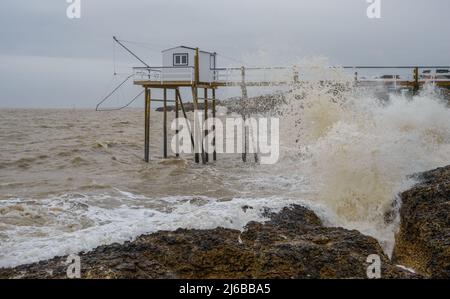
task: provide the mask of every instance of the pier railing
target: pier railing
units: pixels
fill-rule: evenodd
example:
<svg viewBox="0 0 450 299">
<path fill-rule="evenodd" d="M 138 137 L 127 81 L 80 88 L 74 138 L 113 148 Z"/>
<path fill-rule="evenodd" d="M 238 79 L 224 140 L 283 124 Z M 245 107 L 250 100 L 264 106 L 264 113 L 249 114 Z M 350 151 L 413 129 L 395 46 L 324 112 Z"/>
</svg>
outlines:
<svg viewBox="0 0 450 299">
<path fill-rule="evenodd" d="M 212 81 L 207 81 L 225 86 L 234 86 L 241 85 L 254 86 L 281 85 L 296 82 L 312 81 L 316 80 L 321 81 L 334 81 L 353 80 L 358 83 L 382 83 L 395 86 L 414 85 L 422 85 L 426 83 L 435 83 L 441 86 L 450 87 L 450 66 L 339 66 L 335 67 L 305 66 L 293 66 L 289 67 L 237 67 L 209 69 L 207 76 Z M 147 81 L 164 83 L 178 81 L 191 83 L 195 81 L 195 67 L 133 67 L 135 81 Z"/>
<path fill-rule="evenodd" d="M 281 82 L 288 82 L 292 81 L 295 75 L 295 68 L 291 67 L 240 67 L 234 68 L 219 68 L 211 70 L 214 74 L 214 78 L 215 78 L 217 82 L 230 85 L 234 85 L 243 83 L 243 82 L 251 84 L 251 83 L 266 82 L 266 83 L 270 82 L 274 83 Z"/>
<path fill-rule="evenodd" d="M 158 81 L 162 83 L 169 81 L 185 81 L 192 82 L 194 81 L 195 73 L 194 67 L 133 67 L 134 81 L 141 81 L 145 80 L 152 81 Z"/>
</svg>

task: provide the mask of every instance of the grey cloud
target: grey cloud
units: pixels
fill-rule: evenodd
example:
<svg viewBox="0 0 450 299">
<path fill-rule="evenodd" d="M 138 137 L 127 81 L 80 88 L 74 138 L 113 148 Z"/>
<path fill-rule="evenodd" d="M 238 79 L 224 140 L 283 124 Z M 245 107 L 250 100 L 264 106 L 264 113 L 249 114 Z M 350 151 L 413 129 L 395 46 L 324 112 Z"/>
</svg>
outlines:
<svg viewBox="0 0 450 299">
<path fill-rule="evenodd" d="M 112 71 L 112 36 L 117 35 L 123 39 L 148 42 L 147 47 L 134 47 L 135 51 L 153 65 L 160 65 L 160 49 L 180 44 L 197 46 L 240 60 L 262 49 L 268 50 L 274 64 L 287 62 L 303 56 L 326 55 L 332 63 L 385 65 L 390 64 L 449 64 L 450 38 L 446 32 L 450 25 L 450 0 L 382 0 L 382 20 L 369 20 L 364 13 L 368 5 L 365 0 L 279 0 L 275 1 L 261 0 L 154 0 L 150 1 L 138 0 L 82 0 L 82 18 L 78 20 L 67 20 L 65 13 L 67 5 L 66 0 L 2 0 L 0 16 L 0 107 L 10 106 L 43 107 L 93 107 L 96 100 L 110 80 Z M 138 63 L 118 49 L 117 57 L 124 72 Z M 222 65 L 236 65 L 237 62 L 218 57 Z M 33 92 L 31 97 L 29 92 L 24 86 L 24 80 Z"/>
</svg>

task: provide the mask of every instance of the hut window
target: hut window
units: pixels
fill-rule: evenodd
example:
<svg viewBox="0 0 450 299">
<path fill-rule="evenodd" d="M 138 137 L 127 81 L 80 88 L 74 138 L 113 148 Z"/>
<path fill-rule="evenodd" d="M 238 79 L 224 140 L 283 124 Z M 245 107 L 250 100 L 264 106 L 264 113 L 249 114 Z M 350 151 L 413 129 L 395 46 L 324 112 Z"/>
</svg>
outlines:
<svg viewBox="0 0 450 299">
<path fill-rule="evenodd" d="M 173 65 L 176 66 L 187 66 L 188 64 L 188 54 L 186 53 L 176 53 L 178 54 L 174 54 L 173 59 Z"/>
</svg>

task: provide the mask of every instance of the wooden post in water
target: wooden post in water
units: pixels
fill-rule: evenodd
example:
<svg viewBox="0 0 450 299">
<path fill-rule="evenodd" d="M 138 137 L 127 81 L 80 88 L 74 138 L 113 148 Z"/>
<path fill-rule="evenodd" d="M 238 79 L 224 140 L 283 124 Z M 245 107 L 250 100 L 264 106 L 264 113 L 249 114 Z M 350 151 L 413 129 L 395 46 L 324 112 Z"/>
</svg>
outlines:
<svg viewBox="0 0 450 299">
<path fill-rule="evenodd" d="M 419 90 L 419 74 L 418 67 L 415 67 L 413 71 L 414 84 L 413 85 L 413 94 L 417 94 L 417 93 Z"/>
<path fill-rule="evenodd" d="M 163 157 L 166 158 L 167 158 L 167 90 L 165 87 L 163 90 Z"/>
<path fill-rule="evenodd" d="M 195 128 L 195 124 L 197 120 L 195 118 L 195 111 L 199 112 L 198 101 L 198 86 L 200 81 L 199 74 L 200 76 L 199 69 L 199 50 L 200 49 L 196 48 L 194 60 L 194 69 L 195 79 L 192 87 L 192 91 L 194 108 L 194 138 L 198 136 L 196 136 Z M 201 148 L 201 152 L 202 162 L 204 165 L 206 162 L 204 153 L 203 148 L 203 144 L 202 139 L 203 141 L 203 136 L 202 132 L 200 132 L 201 136 L 200 137 L 200 143 L 198 146 L 202 147 Z M 195 152 L 194 157 L 195 155 L 195 162 L 199 164 L 199 153 Z"/>
<path fill-rule="evenodd" d="M 197 89 L 197 85 L 199 81 L 199 50 L 200 49 L 196 48 L 194 59 L 194 81 L 192 89 L 192 93 L 194 110 L 194 120 L 193 133 L 195 137 L 195 112 L 198 108 L 198 98 L 197 94 L 198 90 Z M 194 137 L 194 157 L 195 163 L 199 163 L 199 155 L 196 151 L 195 141 L 196 142 L 195 138 Z"/>
<path fill-rule="evenodd" d="M 203 141 L 203 132 L 196 132 L 195 127 L 196 129 L 196 122 L 202 120 L 197 120 L 195 116 L 195 112 L 199 112 L 200 111 L 198 105 L 198 88 L 196 87 L 192 87 L 192 91 L 194 107 L 194 135 L 194 139 L 198 139 L 200 140 L 195 140 L 195 142 L 199 141 L 201 143 L 197 146 L 201 148 L 201 152 L 202 162 L 204 164 L 206 164 L 204 149 L 202 139 Z M 195 158 L 195 162 L 199 164 L 199 160 L 200 154 L 196 151 L 194 156 Z M 201 136 L 196 136 L 197 133 L 201 134 L 199 135 Z M 201 126 L 201 123 L 197 125 Z"/>
<path fill-rule="evenodd" d="M 176 88 L 176 97 L 178 98 L 181 109 L 184 117 L 186 121 L 188 120 L 186 112 L 182 101 L 180 93 L 178 88 Z M 191 128 L 188 125 L 188 128 L 190 135 L 192 147 L 194 150 L 195 148 L 194 140 Z"/>
<path fill-rule="evenodd" d="M 199 154 L 195 145 L 197 140 L 195 140 L 197 136 L 196 135 L 196 128 L 195 124 L 196 122 L 195 115 L 195 111 L 199 110 L 198 109 L 198 100 L 197 91 L 197 87 L 193 86 L 192 88 L 192 92 L 194 111 L 194 118 L 193 133 L 195 137 L 194 140 L 194 157 L 195 163 L 199 163 Z"/>
<path fill-rule="evenodd" d="M 195 51 L 194 62 L 195 80 L 195 85 L 197 86 L 199 84 L 200 80 L 199 75 L 200 77 L 199 64 L 199 48 L 197 47 Z"/>
<path fill-rule="evenodd" d="M 245 125 L 246 115 L 246 103 L 248 96 L 245 81 L 245 68 L 243 65 L 241 68 L 241 90 L 242 96 L 241 105 L 242 113 L 241 113 L 243 120 L 243 139 L 244 151 L 242 154 L 242 161 L 246 163 L 247 149 L 247 129 Z"/>
<path fill-rule="evenodd" d="M 215 125 L 216 111 L 216 103 L 215 88 L 213 88 L 212 91 L 212 112 L 213 122 L 213 127 L 214 135 L 212 143 L 214 148 L 213 153 L 213 161 L 216 161 L 216 129 Z"/>
<path fill-rule="evenodd" d="M 208 118 L 208 89 L 206 88 L 204 88 L 204 113 L 205 113 L 204 117 L 205 125 Z M 208 149 L 207 147 L 208 145 L 206 142 L 205 149 L 205 162 L 209 162 L 209 158 Z M 208 135 L 208 131 L 206 127 L 204 133 L 206 137 Z"/>
<path fill-rule="evenodd" d="M 179 102 L 177 94 L 177 90 L 174 91 L 175 97 L 175 112 L 176 126 L 177 128 L 175 134 L 176 132 L 176 157 L 179 157 L 179 138 L 178 134 L 179 132 L 178 128 L 179 122 L 178 123 L 179 113 Z"/>
<path fill-rule="evenodd" d="M 246 85 L 245 80 L 245 74 L 246 76 L 245 67 L 243 66 L 241 66 L 241 85 L 242 97 L 243 99 L 247 99 L 248 97 Z"/>
<path fill-rule="evenodd" d="M 150 113 L 151 99 L 150 101 L 151 96 L 151 92 L 149 88 L 145 86 L 145 122 L 144 126 L 145 130 L 144 135 L 145 135 L 144 146 L 144 160 L 145 162 L 149 162 L 149 158 L 150 132 Z"/>
<path fill-rule="evenodd" d="M 298 83 L 299 79 L 299 74 L 297 66 L 294 66 L 293 69 L 293 80 L 294 84 Z"/>
</svg>

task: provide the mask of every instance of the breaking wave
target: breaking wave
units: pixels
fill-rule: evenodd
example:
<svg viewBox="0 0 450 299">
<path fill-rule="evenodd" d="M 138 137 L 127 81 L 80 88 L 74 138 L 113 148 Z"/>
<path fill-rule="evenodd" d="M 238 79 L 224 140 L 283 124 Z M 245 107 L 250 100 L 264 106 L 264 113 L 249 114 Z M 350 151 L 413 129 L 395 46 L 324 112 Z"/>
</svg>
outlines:
<svg viewBox="0 0 450 299">
<path fill-rule="evenodd" d="M 281 138 L 286 146 L 285 155 L 298 157 L 305 162 L 302 165 L 317 193 L 315 200 L 327 206 L 337 217 L 335 225 L 357 229 L 378 239 L 388 253 L 392 251 L 394 243 L 394 234 L 397 228 L 396 210 L 399 206 L 397 194 L 414 183 L 408 176 L 415 173 L 446 165 L 450 163 L 450 110 L 447 102 L 439 97 L 433 86 L 429 86 L 416 96 L 411 97 L 394 94 L 382 99 L 375 97 L 370 89 L 354 88 L 343 73 L 339 80 L 326 84 L 317 81 L 295 87 L 287 96 L 286 103 L 280 110 L 283 115 L 281 121 L 282 133 L 288 135 Z"/>
</svg>

